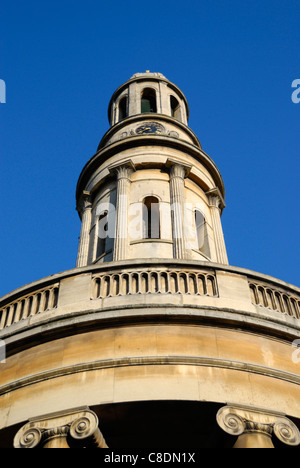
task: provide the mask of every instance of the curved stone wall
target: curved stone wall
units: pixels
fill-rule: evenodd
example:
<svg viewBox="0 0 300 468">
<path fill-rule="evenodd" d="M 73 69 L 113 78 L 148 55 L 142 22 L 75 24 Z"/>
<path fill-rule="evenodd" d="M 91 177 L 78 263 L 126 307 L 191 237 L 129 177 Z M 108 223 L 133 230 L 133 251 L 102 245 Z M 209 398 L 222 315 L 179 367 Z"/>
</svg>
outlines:
<svg viewBox="0 0 300 468">
<path fill-rule="evenodd" d="M 234 403 L 267 408 L 275 411 L 280 400 L 282 412 L 299 419 L 300 376 L 293 343 L 300 338 L 299 301 L 299 289 L 281 281 L 243 269 L 204 262 L 166 261 L 117 262 L 72 270 L 44 279 L 13 292 L 1 299 L 1 322 L 3 326 L 0 337 L 6 344 L 7 354 L 5 362 L 1 363 L 0 386 L 0 428 L 4 428 L 50 412 L 63 411 L 77 406 L 148 400 L 187 400 L 226 403 L 229 394 Z M 252 292 L 254 286 L 261 285 L 287 298 L 293 306 L 281 311 L 254 302 Z M 24 315 L 18 312 L 25 303 L 32 305 Z M 55 303 L 49 299 L 55 296 Z"/>
</svg>

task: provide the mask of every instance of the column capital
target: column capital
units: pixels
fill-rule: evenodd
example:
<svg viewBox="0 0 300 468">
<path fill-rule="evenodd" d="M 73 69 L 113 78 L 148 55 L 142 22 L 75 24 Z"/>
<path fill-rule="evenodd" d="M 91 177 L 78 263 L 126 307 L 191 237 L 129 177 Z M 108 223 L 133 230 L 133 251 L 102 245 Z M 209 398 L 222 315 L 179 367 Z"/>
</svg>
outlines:
<svg viewBox="0 0 300 468">
<path fill-rule="evenodd" d="M 272 447 L 271 437 L 274 433 L 278 439 L 283 443 L 287 445 L 295 446 L 300 444 L 300 433 L 296 425 L 283 414 L 274 412 L 264 409 L 245 406 L 241 406 L 229 404 L 229 405 L 221 408 L 217 414 L 217 423 L 227 433 L 244 439 L 237 442 L 235 446 L 241 448 L 245 448 L 247 444 L 245 439 L 245 435 L 253 436 L 261 435 L 260 441 L 265 446 Z"/>
<path fill-rule="evenodd" d="M 79 199 L 79 201 L 77 210 L 80 212 L 84 211 L 87 209 L 91 209 L 92 207 L 91 197 L 91 193 L 88 191 L 82 191 L 82 193 Z"/>
<path fill-rule="evenodd" d="M 31 419 L 19 430 L 14 439 L 14 448 L 60 448 L 58 447 L 73 448 L 79 447 L 86 448 L 108 448 L 98 426 L 98 419 L 96 414 L 88 408 L 84 407 L 64 412 L 59 412 Z"/>
<path fill-rule="evenodd" d="M 192 166 L 179 161 L 168 158 L 166 163 L 166 167 L 171 170 L 170 171 L 170 177 L 181 177 L 182 179 L 186 178 L 189 174 L 192 168 Z"/>
<path fill-rule="evenodd" d="M 220 190 L 216 187 L 212 189 L 211 189 L 206 192 L 210 206 L 213 206 L 219 209 L 221 214 L 226 205 L 225 204 L 224 198 L 222 196 Z"/>
<path fill-rule="evenodd" d="M 130 180 L 130 178 L 132 174 L 136 169 L 134 164 L 131 159 L 127 159 L 129 160 L 124 161 L 112 165 L 108 167 L 108 169 L 111 175 L 116 176 L 118 181 L 119 179 L 125 178 Z"/>
</svg>

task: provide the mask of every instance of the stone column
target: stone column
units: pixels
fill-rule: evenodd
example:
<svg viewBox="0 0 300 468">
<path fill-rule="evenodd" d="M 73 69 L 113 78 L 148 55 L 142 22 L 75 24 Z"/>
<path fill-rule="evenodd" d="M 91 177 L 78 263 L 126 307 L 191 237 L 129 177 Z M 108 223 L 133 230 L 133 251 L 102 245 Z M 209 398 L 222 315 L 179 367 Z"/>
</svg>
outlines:
<svg viewBox="0 0 300 468">
<path fill-rule="evenodd" d="M 128 111 L 128 115 L 130 116 L 138 114 L 140 114 L 141 111 L 140 90 L 137 85 L 137 82 L 133 81 L 129 86 L 128 91 L 128 107 L 129 105 Z"/>
<path fill-rule="evenodd" d="M 80 210 L 82 214 L 81 218 L 82 220 L 80 236 L 76 267 L 80 267 L 88 265 L 89 238 L 91 226 L 92 208 L 92 204 L 90 198 L 90 192 L 84 191 L 82 195 L 81 202 Z"/>
<path fill-rule="evenodd" d="M 32 419 L 24 426 L 19 430 L 14 439 L 14 448 L 108 448 L 103 436 L 98 426 L 98 420 L 97 415 L 88 408 L 86 407 L 64 412 L 59 412 L 54 414 Z"/>
<path fill-rule="evenodd" d="M 168 160 L 167 163 L 167 167 L 170 167 L 170 193 L 171 213 L 172 221 L 173 243 L 173 256 L 177 259 L 182 259 L 186 258 L 185 236 L 184 229 L 184 206 L 185 202 L 184 181 L 191 167 L 174 161 Z"/>
<path fill-rule="evenodd" d="M 217 257 L 216 261 L 219 263 L 228 265 L 228 260 L 224 238 L 224 236 L 221 221 L 221 213 L 225 205 L 224 201 L 218 189 L 216 188 L 206 192 L 209 202 L 211 214 L 212 222 L 212 226 L 214 234 L 216 253 Z"/>
<path fill-rule="evenodd" d="M 116 209 L 115 232 L 114 247 L 113 260 L 116 261 L 128 258 L 128 202 L 130 190 L 131 176 L 134 170 L 134 164 L 129 160 L 118 165 L 110 167 L 109 169 L 112 174 L 116 175 L 117 179 L 117 190 Z"/>
<path fill-rule="evenodd" d="M 272 441 L 272 435 L 275 434 L 278 439 L 283 443 L 288 445 L 295 446 L 300 444 L 300 433 L 296 425 L 282 414 L 265 410 L 256 409 L 252 407 L 245 407 L 232 405 L 228 405 L 220 409 L 217 414 L 217 421 L 220 427 L 226 432 L 234 436 L 238 436 L 237 440 L 233 448 L 274 448 Z"/>
</svg>

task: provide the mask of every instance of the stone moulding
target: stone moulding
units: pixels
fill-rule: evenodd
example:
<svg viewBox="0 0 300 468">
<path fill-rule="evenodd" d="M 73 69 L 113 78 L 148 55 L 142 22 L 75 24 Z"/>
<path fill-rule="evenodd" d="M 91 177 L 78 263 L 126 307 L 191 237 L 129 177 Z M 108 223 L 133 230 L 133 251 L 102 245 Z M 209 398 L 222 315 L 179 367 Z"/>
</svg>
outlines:
<svg viewBox="0 0 300 468">
<path fill-rule="evenodd" d="M 265 366 L 219 358 L 191 356 L 157 356 L 137 356 L 93 361 L 54 369 L 16 380 L 0 387 L 0 396 L 16 390 L 48 380 L 84 372 L 91 372 L 104 369 L 110 369 L 123 367 L 144 366 L 163 366 L 167 365 L 180 366 L 196 366 L 226 369 L 260 375 L 274 379 L 278 379 L 296 385 L 300 385 L 300 376 L 296 374 L 278 369 L 269 368 Z"/>
</svg>

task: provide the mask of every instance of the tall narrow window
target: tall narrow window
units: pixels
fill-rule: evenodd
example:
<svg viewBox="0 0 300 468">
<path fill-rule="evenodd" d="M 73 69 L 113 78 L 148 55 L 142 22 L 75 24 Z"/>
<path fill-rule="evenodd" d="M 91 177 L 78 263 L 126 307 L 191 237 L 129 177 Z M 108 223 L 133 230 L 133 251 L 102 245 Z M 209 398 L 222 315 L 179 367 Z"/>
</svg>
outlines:
<svg viewBox="0 0 300 468">
<path fill-rule="evenodd" d="M 119 121 L 120 121 L 127 117 L 127 97 L 123 97 L 119 102 Z"/>
<path fill-rule="evenodd" d="M 156 95 L 155 90 L 150 88 L 146 88 L 142 93 L 141 98 L 141 113 L 148 113 L 152 112 L 155 113 L 157 112 L 156 99 Z"/>
<path fill-rule="evenodd" d="M 159 200 L 155 197 L 149 196 L 144 199 L 143 206 L 143 234 L 144 238 L 152 239 L 156 239 L 160 238 L 160 227 L 159 204 Z"/>
<path fill-rule="evenodd" d="M 195 218 L 196 234 L 197 238 L 198 250 L 199 250 L 207 256 L 210 256 L 210 254 L 207 236 L 207 231 L 206 222 L 204 216 L 200 211 L 196 210 L 195 213 Z"/>
<path fill-rule="evenodd" d="M 171 96 L 170 98 L 171 116 L 177 119 L 179 119 L 180 115 L 180 109 L 179 102 L 177 100 L 174 96 Z"/>
<path fill-rule="evenodd" d="M 97 236 L 98 234 L 97 245 L 96 258 L 97 258 L 106 252 L 106 244 L 108 225 L 108 212 L 106 211 L 99 216 L 98 225 Z"/>
</svg>

